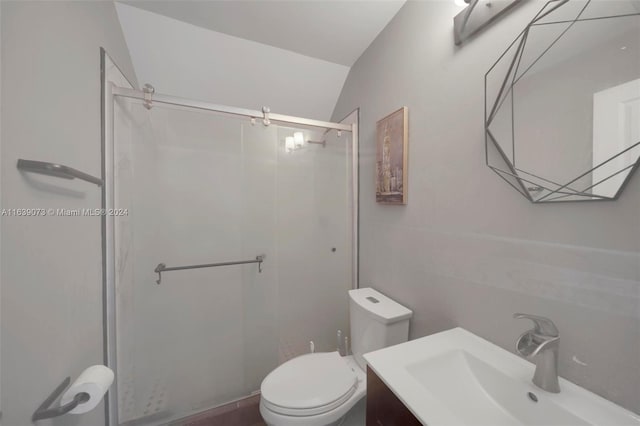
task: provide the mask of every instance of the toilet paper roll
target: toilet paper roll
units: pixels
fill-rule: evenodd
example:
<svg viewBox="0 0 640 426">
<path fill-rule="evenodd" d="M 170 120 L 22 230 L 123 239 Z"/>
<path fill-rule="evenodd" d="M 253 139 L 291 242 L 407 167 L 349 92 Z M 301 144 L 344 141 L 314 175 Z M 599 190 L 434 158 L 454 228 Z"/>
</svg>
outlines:
<svg viewBox="0 0 640 426">
<path fill-rule="evenodd" d="M 112 370 L 103 365 L 96 365 L 86 368 L 63 395 L 61 399 L 61 405 L 64 405 L 72 401 L 76 395 L 83 392 L 89 395 L 89 400 L 80 404 L 69 412 L 73 414 L 79 414 L 88 412 L 97 406 L 113 382 L 114 378 L 114 374 Z"/>
</svg>

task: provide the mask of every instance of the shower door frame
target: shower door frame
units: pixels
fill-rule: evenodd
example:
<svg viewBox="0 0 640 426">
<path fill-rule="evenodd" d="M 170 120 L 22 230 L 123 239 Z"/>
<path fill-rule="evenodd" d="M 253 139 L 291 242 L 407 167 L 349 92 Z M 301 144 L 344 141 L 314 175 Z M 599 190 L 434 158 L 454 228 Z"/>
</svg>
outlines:
<svg viewBox="0 0 640 426">
<path fill-rule="evenodd" d="M 154 93 L 151 97 L 151 102 L 246 117 L 250 119 L 262 119 L 279 124 L 291 124 L 301 126 L 351 132 L 351 157 L 352 247 L 352 267 L 351 288 L 359 288 L 359 134 L 359 109 L 356 110 L 347 117 L 356 116 L 352 124 L 337 123 L 273 113 L 234 107 Z M 108 54 L 101 47 L 101 161 L 103 185 L 102 190 L 102 209 L 106 213 L 115 207 L 114 188 L 114 100 L 116 96 L 147 101 L 148 94 L 140 90 L 120 87 L 107 80 L 105 65 Z M 116 311 L 115 237 L 115 217 L 103 213 L 102 220 L 103 307 L 104 363 L 115 372 L 115 380 L 117 382 Z M 117 384 L 114 382 L 105 399 L 105 426 L 119 426 Z"/>
</svg>

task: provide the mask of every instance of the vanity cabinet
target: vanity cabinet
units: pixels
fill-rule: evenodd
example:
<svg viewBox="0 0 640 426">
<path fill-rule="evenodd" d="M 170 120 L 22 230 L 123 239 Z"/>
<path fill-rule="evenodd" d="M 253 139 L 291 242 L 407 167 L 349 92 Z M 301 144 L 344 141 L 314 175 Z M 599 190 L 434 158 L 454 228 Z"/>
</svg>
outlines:
<svg viewBox="0 0 640 426">
<path fill-rule="evenodd" d="M 366 426 L 421 426 L 421 423 L 376 374 L 374 371 L 367 366 Z"/>
</svg>

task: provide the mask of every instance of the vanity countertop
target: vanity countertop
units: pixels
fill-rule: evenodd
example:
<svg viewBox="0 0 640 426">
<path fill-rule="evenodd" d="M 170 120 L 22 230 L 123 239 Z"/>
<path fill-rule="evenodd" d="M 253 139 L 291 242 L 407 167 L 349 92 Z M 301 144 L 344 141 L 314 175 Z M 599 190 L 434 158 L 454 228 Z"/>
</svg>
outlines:
<svg viewBox="0 0 640 426">
<path fill-rule="evenodd" d="M 369 353 L 364 356 L 369 366 L 420 421 L 428 426 L 477 425 L 497 426 L 530 425 L 560 426 L 579 425 L 640 425 L 639 416 L 560 377 L 561 392 L 556 394 L 547 392 L 537 387 L 531 382 L 535 367 L 532 363 L 462 328 L 449 330 Z"/>
</svg>

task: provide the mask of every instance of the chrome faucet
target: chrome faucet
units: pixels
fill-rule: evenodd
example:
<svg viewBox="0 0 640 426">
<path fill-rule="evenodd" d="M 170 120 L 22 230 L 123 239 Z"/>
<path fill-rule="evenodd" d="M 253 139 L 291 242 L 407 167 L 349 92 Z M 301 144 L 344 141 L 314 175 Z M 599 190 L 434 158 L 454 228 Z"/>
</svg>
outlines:
<svg viewBox="0 0 640 426">
<path fill-rule="evenodd" d="M 516 313 L 513 318 L 520 319 L 528 319 L 534 321 L 534 328 L 523 333 L 518 339 L 516 343 L 516 352 L 522 356 L 536 363 L 536 370 L 532 381 L 535 385 L 548 392 L 556 393 L 560 392 L 557 370 L 559 342 L 559 332 L 554 323 L 549 319 L 534 315 Z"/>
</svg>

